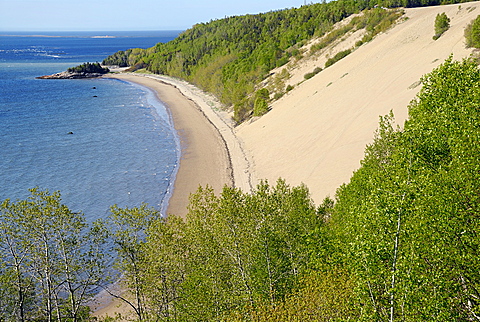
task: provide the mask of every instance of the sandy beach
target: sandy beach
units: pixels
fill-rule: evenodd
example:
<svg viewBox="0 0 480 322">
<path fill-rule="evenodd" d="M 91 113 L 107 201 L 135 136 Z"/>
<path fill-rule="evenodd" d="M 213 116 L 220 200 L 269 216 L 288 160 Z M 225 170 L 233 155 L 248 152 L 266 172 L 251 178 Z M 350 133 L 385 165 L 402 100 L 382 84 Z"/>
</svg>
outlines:
<svg viewBox="0 0 480 322">
<path fill-rule="evenodd" d="M 233 152 L 234 157 L 239 146 L 235 141 L 235 136 L 230 137 L 226 135 L 229 144 L 220 132 L 228 131 L 229 125 L 216 113 L 207 117 L 201 106 L 214 112 L 210 106 L 208 96 L 199 92 L 194 95 L 201 95 L 192 99 L 193 91 L 189 90 L 187 85 L 179 81 L 165 77 L 150 76 L 141 74 L 125 74 L 110 74 L 104 77 L 114 78 L 138 84 L 148 88 L 154 92 L 159 100 L 165 104 L 171 114 L 175 129 L 180 139 L 181 151 L 180 161 L 174 184 L 173 192 L 168 203 L 167 214 L 174 214 L 185 218 L 188 211 L 189 196 L 197 190 L 199 186 L 212 186 L 218 194 L 224 186 L 233 186 L 235 182 L 229 146 Z M 115 299 L 103 292 L 97 299 L 99 309 L 93 308 L 95 316 L 113 316 L 117 313 L 129 315 L 130 309 L 125 303 Z M 116 292 L 120 291 L 116 285 Z"/>
<path fill-rule="evenodd" d="M 174 214 L 182 217 L 186 217 L 189 196 L 197 190 L 200 185 L 213 187 L 219 193 L 224 185 L 233 186 L 232 166 L 227 146 L 219 131 L 207 118 L 199 106 L 192 100 L 183 95 L 177 87 L 158 79 L 132 74 L 110 74 L 109 77 L 135 83 L 153 90 L 156 94 L 158 99 L 166 105 L 171 114 L 175 129 L 180 139 L 181 150 L 180 163 L 175 180 L 173 192 L 168 205 L 167 214 Z"/>
</svg>

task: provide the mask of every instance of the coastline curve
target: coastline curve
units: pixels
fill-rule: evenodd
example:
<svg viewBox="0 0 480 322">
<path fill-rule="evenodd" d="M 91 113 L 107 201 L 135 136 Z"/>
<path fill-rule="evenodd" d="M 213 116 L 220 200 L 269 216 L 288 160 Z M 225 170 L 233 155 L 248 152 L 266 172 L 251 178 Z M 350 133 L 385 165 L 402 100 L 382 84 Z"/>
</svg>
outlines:
<svg viewBox="0 0 480 322">
<path fill-rule="evenodd" d="M 180 142 L 180 156 L 170 198 L 168 202 L 167 212 L 162 215 L 174 214 L 185 218 L 190 194 L 194 193 L 200 186 L 211 186 L 218 194 L 225 185 L 239 188 L 245 191 L 251 191 L 250 165 L 240 143 L 234 132 L 233 125 L 228 123 L 227 117 L 219 115 L 220 111 L 220 103 L 194 86 L 186 82 L 166 76 L 143 74 L 122 73 L 105 75 L 104 77 L 113 78 L 138 84 L 147 88 L 154 92 L 159 100 L 166 106 L 173 121 L 173 125 Z"/>
</svg>

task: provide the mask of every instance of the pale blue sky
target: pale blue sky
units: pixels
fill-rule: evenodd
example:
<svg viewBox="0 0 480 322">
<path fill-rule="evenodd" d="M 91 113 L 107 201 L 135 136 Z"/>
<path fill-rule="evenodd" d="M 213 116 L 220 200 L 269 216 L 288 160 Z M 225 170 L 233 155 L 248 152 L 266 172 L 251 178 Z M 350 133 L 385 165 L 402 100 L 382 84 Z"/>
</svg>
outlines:
<svg viewBox="0 0 480 322">
<path fill-rule="evenodd" d="M 0 0 L 0 31 L 107 31 L 122 30 L 181 30 L 186 29 L 199 22 L 207 22 L 211 20 L 229 16 L 263 12 L 280 9 L 298 7 L 304 4 L 304 0 L 183 0 L 40 0 Z"/>
</svg>

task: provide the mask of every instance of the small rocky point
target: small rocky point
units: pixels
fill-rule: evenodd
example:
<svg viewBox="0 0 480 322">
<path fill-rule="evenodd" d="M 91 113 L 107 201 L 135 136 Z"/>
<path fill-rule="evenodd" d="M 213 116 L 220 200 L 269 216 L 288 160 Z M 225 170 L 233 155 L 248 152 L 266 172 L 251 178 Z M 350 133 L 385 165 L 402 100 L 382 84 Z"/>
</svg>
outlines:
<svg viewBox="0 0 480 322">
<path fill-rule="evenodd" d="M 94 78 L 102 76 L 104 74 L 99 73 L 95 73 L 77 72 L 63 72 L 54 74 L 50 75 L 47 75 L 36 77 L 38 79 L 77 79 L 90 78 Z"/>
</svg>

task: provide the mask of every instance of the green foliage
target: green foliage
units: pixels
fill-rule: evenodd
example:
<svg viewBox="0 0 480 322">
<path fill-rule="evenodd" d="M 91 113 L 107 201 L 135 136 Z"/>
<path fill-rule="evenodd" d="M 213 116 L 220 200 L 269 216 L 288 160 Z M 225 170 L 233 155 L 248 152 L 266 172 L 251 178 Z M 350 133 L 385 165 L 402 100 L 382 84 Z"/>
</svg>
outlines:
<svg viewBox="0 0 480 322">
<path fill-rule="evenodd" d="M 449 29 L 450 25 L 450 18 L 444 13 L 440 13 L 442 14 L 437 14 L 435 21 L 434 27 L 435 31 L 435 35 L 433 36 L 433 40 L 437 40 L 441 35 Z"/>
<path fill-rule="evenodd" d="M 124 274 L 122 280 L 125 284 L 127 288 L 132 294 L 133 300 L 122 297 L 120 298 L 129 305 L 134 311 L 139 321 L 147 320 L 148 314 L 145 301 L 145 289 L 147 285 L 143 277 L 145 273 L 146 269 L 144 265 L 145 261 L 145 252 L 144 248 L 146 232 L 158 214 L 154 209 L 148 208 L 146 204 L 142 204 L 140 207 L 128 208 L 120 208 L 115 205 L 111 207 L 111 214 L 104 226 L 108 228 L 110 236 L 113 240 L 115 250 L 117 254 L 115 264 L 116 268 Z"/>
<path fill-rule="evenodd" d="M 86 321 L 88 310 L 85 306 L 93 294 L 95 287 L 99 285 L 105 265 L 103 254 L 97 250 L 105 242 L 105 235 L 94 227 L 89 228 L 82 214 L 73 212 L 61 203 L 61 198 L 59 192 L 51 193 L 32 188 L 29 199 L 12 202 L 7 199 L 0 205 L 0 269 L 1 301 L 0 316 L 3 321 L 61 321 Z"/>
<path fill-rule="evenodd" d="M 479 190 L 479 168 L 478 163 L 480 136 L 478 129 L 480 93 L 478 87 L 480 73 L 474 61 L 453 62 L 450 58 L 444 64 L 422 79 L 424 85 L 417 99 L 410 104 L 409 118 L 402 131 L 394 129 L 392 115 L 383 118 L 374 142 L 367 150 L 361 167 L 353 176 L 350 183 L 339 189 L 335 209 L 332 216 L 332 227 L 339 238 L 337 253 L 342 255 L 357 283 L 355 288 L 364 309 L 364 320 L 393 320 L 416 321 L 420 320 L 459 321 L 474 320 L 480 310 L 475 298 L 480 288 L 480 261 L 477 251 L 480 245 L 477 233 L 480 226 L 480 199 L 471 192 Z"/>
<path fill-rule="evenodd" d="M 128 63 L 128 58 L 131 52 L 131 49 L 124 51 L 119 51 L 109 56 L 105 59 L 102 61 L 102 65 L 110 66 L 115 65 L 121 67 L 125 67 L 129 66 Z"/>
<path fill-rule="evenodd" d="M 268 112 L 269 93 L 268 89 L 264 88 L 262 88 L 256 92 L 255 97 L 254 108 L 253 115 L 256 116 L 260 116 Z"/>
<path fill-rule="evenodd" d="M 240 103 L 234 106 L 234 113 L 233 120 L 238 124 L 242 123 L 242 122 L 250 117 L 253 113 L 253 111 L 247 106 L 244 104 Z"/>
<path fill-rule="evenodd" d="M 313 70 L 313 72 L 308 73 L 304 75 L 304 78 L 307 80 L 311 78 L 323 70 L 321 69 L 323 68 L 317 67 Z"/>
<path fill-rule="evenodd" d="M 254 315 L 249 309 L 262 305 L 273 305 L 280 302 L 296 288 L 302 274 L 307 271 L 310 263 L 309 236 L 323 225 L 323 218 L 318 215 L 305 186 L 291 187 L 279 179 L 275 187 L 262 182 L 252 194 L 244 193 L 238 189 L 225 187 L 220 196 L 216 196 L 211 188 L 201 188 L 192 196 L 186 221 L 176 217 L 157 218 L 146 208 L 131 210 L 114 209 L 113 214 L 126 214 L 114 221 L 122 224 L 115 234 L 115 243 L 130 251 L 120 252 L 127 280 L 133 281 L 130 286 L 134 296 L 137 288 L 142 302 L 142 315 L 136 315 L 142 320 L 177 321 L 216 321 L 234 311 L 242 315 Z M 145 234 L 145 238 L 136 238 L 139 227 Z M 128 214 L 132 214 L 133 218 L 126 224 Z M 134 266 L 131 258 L 136 258 Z"/>
<path fill-rule="evenodd" d="M 107 68 L 102 67 L 98 62 L 94 63 L 90 63 L 88 62 L 78 66 L 69 68 L 66 70 L 70 73 L 95 73 L 104 74 L 109 72 L 109 69 Z"/>
<path fill-rule="evenodd" d="M 352 51 L 351 49 L 349 49 L 339 52 L 332 57 L 327 60 L 325 64 L 325 68 L 329 67 L 345 57 L 349 55 Z"/>
<path fill-rule="evenodd" d="M 466 46 L 469 47 L 480 48 L 480 15 L 479 15 L 466 27 L 465 32 Z"/>
<path fill-rule="evenodd" d="M 257 307 L 246 316 L 242 315 L 238 312 L 234 312 L 225 317 L 223 321 L 255 321 L 259 322 L 274 321 L 307 321 L 311 320 L 316 321 L 356 321 L 360 315 L 360 309 L 354 305 L 354 297 L 352 281 L 348 278 L 348 274 L 339 268 L 339 270 L 322 273 L 316 272 L 307 276 L 301 281 L 299 290 L 294 293 L 285 301 L 273 305 L 263 304 Z"/>
<path fill-rule="evenodd" d="M 308 234 L 321 224 L 305 187 L 291 188 L 282 181 L 278 181 L 276 186 L 272 187 L 265 183 L 260 184 L 254 193 L 246 194 L 236 189 L 224 188 L 221 197 L 214 197 L 211 191 L 202 192 L 193 197 L 187 222 L 192 225 L 196 235 L 209 236 L 206 247 L 215 249 L 215 260 L 208 264 L 216 273 L 210 274 L 206 285 L 225 285 L 213 293 L 206 289 L 206 294 L 216 295 L 210 299 L 212 307 L 221 298 L 228 299 L 231 308 L 236 308 L 241 311 L 247 307 L 255 307 L 261 303 L 274 303 L 284 298 L 295 285 L 297 279 L 306 268 L 308 263 L 305 248 Z M 197 241 L 195 246 L 206 242 Z"/>
</svg>

